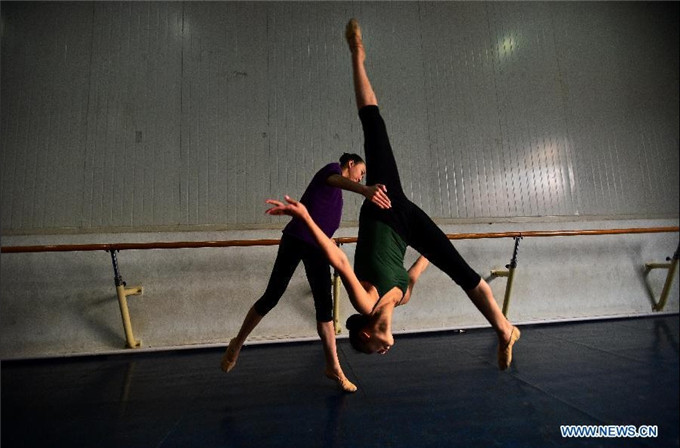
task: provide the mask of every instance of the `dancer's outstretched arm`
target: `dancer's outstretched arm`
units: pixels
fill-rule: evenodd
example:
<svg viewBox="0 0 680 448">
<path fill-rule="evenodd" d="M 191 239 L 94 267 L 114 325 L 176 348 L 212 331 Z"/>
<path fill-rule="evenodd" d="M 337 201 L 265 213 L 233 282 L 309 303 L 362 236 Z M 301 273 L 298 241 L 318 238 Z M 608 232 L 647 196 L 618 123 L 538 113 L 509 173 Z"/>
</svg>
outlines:
<svg viewBox="0 0 680 448">
<path fill-rule="evenodd" d="M 391 202 L 387 194 L 387 190 L 386 186 L 382 184 L 370 185 L 365 185 L 346 178 L 338 174 L 333 174 L 327 178 L 327 184 L 331 186 L 363 195 L 367 199 L 382 209 L 387 209 L 391 208 Z"/>
<path fill-rule="evenodd" d="M 305 206 L 301 203 L 292 199 L 288 196 L 285 196 L 285 200 L 288 204 L 275 200 L 270 199 L 265 202 L 273 206 L 265 212 L 271 215 L 287 215 L 295 217 L 301 220 L 306 224 L 315 240 L 316 241 L 328 260 L 330 265 L 336 269 L 342 280 L 352 304 L 357 311 L 362 314 L 370 314 L 373 308 L 375 302 L 361 284 L 356 276 L 346 255 L 318 226 L 311 217 Z"/>
</svg>

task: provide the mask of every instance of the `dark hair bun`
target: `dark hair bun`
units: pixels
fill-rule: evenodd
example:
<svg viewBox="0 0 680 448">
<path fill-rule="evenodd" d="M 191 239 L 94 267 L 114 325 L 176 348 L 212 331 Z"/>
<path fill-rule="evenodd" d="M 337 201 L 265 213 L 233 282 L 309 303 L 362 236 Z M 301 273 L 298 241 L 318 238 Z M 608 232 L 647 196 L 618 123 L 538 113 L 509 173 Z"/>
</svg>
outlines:
<svg viewBox="0 0 680 448">
<path fill-rule="evenodd" d="M 341 166 L 345 166 L 349 161 L 353 161 L 356 164 L 361 163 L 365 163 L 361 156 L 357 154 L 343 153 L 339 160 L 341 165 Z"/>
<path fill-rule="evenodd" d="M 359 330 L 365 326 L 369 320 L 367 316 L 360 314 L 355 314 L 348 317 L 346 324 L 346 328 L 351 331 Z"/>
</svg>

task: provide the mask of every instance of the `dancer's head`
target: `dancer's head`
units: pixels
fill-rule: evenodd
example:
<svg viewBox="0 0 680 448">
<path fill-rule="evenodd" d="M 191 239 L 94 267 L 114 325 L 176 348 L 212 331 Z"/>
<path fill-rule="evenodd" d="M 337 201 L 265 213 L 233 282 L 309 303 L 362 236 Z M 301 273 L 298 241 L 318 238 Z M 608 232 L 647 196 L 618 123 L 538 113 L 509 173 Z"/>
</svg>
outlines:
<svg viewBox="0 0 680 448">
<path fill-rule="evenodd" d="M 340 158 L 341 170 L 344 177 L 356 182 L 361 182 L 366 172 L 366 165 L 364 161 L 360 156 L 356 154 L 344 153 Z"/>
<path fill-rule="evenodd" d="M 349 337 L 352 347 L 356 350 L 363 353 L 370 354 L 377 353 L 385 355 L 394 344 L 394 339 L 391 333 L 382 328 L 376 315 L 353 314 L 346 320 L 346 326 L 350 332 Z"/>
</svg>

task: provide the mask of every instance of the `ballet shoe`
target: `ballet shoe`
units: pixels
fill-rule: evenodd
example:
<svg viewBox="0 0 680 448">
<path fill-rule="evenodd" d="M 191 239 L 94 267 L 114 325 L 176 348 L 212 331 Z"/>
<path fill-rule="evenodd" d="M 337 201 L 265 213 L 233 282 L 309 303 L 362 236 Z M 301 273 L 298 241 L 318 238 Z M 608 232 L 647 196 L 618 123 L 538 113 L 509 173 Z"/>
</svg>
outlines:
<svg viewBox="0 0 680 448">
<path fill-rule="evenodd" d="M 516 341 L 520 339 L 521 333 L 517 327 L 513 326 L 510 337 L 510 339 L 507 344 L 503 347 L 499 344 L 498 353 L 498 365 L 500 370 L 506 370 L 510 365 L 512 361 L 512 348 Z"/>
<path fill-rule="evenodd" d="M 326 371 L 325 374 L 326 377 L 336 382 L 339 388 L 345 392 L 353 393 L 357 391 L 357 387 L 343 375 L 344 376 L 339 376 L 332 372 Z"/>
<path fill-rule="evenodd" d="M 234 367 L 238 358 L 239 352 L 234 347 L 235 343 L 235 339 L 232 339 L 229 344 L 222 358 L 221 363 L 221 369 L 226 373 L 230 372 Z"/>
<path fill-rule="evenodd" d="M 345 35 L 346 39 L 351 50 L 355 48 L 363 48 L 362 36 L 361 29 L 356 19 L 352 18 L 346 26 Z"/>
</svg>

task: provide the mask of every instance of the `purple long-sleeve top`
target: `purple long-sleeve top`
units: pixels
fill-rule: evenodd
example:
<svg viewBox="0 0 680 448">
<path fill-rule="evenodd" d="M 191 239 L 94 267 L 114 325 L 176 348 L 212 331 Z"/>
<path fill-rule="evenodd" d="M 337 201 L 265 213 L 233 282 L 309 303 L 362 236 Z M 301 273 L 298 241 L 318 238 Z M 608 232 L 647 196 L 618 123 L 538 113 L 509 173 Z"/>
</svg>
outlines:
<svg viewBox="0 0 680 448">
<path fill-rule="evenodd" d="M 340 188 L 331 186 L 326 183 L 329 176 L 342 173 L 340 164 L 336 162 L 326 165 L 315 174 L 300 200 L 307 208 L 312 218 L 325 234 L 330 238 L 338 228 L 341 220 L 343 203 L 342 192 Z M 284 229 L 283 233 L 300 239 L 313 245 L 318 246 L 306 225 L 297 218 L 293 218 Z"/>
</svg>

